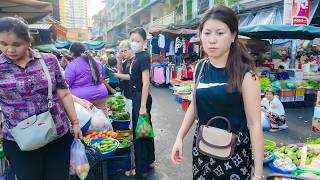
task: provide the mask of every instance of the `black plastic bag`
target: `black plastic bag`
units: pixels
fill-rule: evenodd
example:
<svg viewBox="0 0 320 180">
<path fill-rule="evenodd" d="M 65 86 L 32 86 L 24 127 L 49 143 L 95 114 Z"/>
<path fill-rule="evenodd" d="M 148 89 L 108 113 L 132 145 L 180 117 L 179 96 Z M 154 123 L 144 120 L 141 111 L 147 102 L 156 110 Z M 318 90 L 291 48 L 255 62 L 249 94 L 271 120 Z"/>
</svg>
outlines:
<svg viewBox="0 0 320 180">
<path fill-rule="evenodd" d="M 82 140 L 81 140 L 85 147 L 85 151 L 87 158 L 89 162 L 89 165 L 92 167 L 99 163 L 101 159 L 101 152 L 97 149 L 93 147 L 92 146 L 87 144 Z"/>
</svg>

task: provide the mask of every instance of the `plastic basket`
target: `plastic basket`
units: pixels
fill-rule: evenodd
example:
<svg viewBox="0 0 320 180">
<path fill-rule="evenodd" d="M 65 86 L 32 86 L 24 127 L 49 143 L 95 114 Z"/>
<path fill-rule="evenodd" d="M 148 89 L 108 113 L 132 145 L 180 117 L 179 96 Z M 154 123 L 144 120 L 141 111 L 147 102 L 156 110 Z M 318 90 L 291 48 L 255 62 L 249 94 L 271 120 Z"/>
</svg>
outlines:
<svg viewBox="0 0 320 180">
<path fill-rule="evenodd" d="M 90 127 L 91 123 L 91 119 L 82 127 L 81 128 L 82 134 L 86 134 Z"/>
<path fill-rule="evenodd" d="M 265 139 L 264 142 L 264 150 L 267 151 L 273 151 L 274 150 L 276 146 L 276 142 L 269 140 Z"/>
<path fill-rule="evenodd" d="M 127 130 L 129 129 L 130 121 L 131 120 L 113 120 L 112 122 L 113 130 Z"/>
<path fill-rule="evenodd" d="M 285 179 L 294 180 L 311 180 L 309 179 L 304 177 L 300 177 L 289 175 L 277 173 L 271 173 L 273 174 L 269 174 L 266 179 L 269 180 L 277 180 L 287 178 Z"/>
<path fill-rule="evenodd" d="M 181 104 L 182 102 L 182 97 L 179 95 L 175 95 L 175 101 Z"/>
<path fill-rule="evenodd" d="M 190 104 L 190 101 L 186 99 L 182 99 L 182 110 L 185 111 L 187 110 Z"/>
<path fill-rule="evenodd" d="M 101 155 L 101 159 L 104 160 L 108 158 L 109 157 L 114 155 L 116 150 L 119 146 L 120 144 L 118 140 L 114 139 L 113 139 L 116 143 L 116 145 L 113 149 L 106 153 L 104 153 Z M 91 140 L 91 144 L 93 144 L 98 143 L 106 139 L 109 139 L 107 138 L 95 138 Z"/>
<path fill-rule="evenodd" d="M 114 175 L 124 174 L 127 171 L 131 169 L 131 158 L 130 153 L 128 153 L 121 155 L 117 155 L 107 158 L 107 162 L 108 166 L 107 165 L 108 170 L 107 171 L 109 176 Z"/>
<path fill-rule="evenodd" d="M 294 90 L 280 90 L 279 92 L 279 96 L 295 96 L 296 91 Z"/>
<path fill-rule="evenodd" d="M 104 161 L 100 161 L 99 163 L 92 167 L 91 168 L 88 174 L 87 179 L 88 180 L 108 180 L 108 175 L 107 162 L 105 159 Z"/>
</svg>

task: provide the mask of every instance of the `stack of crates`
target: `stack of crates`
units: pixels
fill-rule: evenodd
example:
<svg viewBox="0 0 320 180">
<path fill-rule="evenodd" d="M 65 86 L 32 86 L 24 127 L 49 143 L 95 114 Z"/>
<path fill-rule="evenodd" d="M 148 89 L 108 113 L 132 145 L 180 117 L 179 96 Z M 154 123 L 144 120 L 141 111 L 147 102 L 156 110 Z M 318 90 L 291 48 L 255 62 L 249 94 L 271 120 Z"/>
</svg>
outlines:
<svg viewBox="0 0 320 180">
<path fill-rule="evenodd" d="M 279 93 L 279 98 L 281 102 L 293 102 L 295 101 L 296 91 L 294 90 L 290 90 L 286 89 L 288 90 L 280 90 Z"/>
<path fill-rule="evenodd" d="M 305 89 L 296 89 L 295 97 L 295 101 L 301 101 L 299 102 L 304 101 L 305 93 Z"/>
</svg>

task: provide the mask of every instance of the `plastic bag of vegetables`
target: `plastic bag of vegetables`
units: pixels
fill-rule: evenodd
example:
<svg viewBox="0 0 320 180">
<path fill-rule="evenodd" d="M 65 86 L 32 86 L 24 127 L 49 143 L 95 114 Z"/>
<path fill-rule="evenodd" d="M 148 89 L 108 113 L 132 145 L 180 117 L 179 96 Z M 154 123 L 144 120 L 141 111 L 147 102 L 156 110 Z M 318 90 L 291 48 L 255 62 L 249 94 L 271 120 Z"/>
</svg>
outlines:
<svg viewBox="0 0 320 180">
<path fill-rule="evenodd" d="M 135 131 L 136 139 L 147 138 L 155 137 L 154 136 L 154 132 L 152 127 L 150 123 L 149 115 L 147 114 L 145 115 L 140 115 L 138 119 L 137 125 Z"/>
<path fill-rule="evenodd" d="M 91 123 L 91 127 L 90 125 L 89 131 L 98 132 L 106 130 L 111 131 L 113 131 L 112 125 L 109 119 L 102 110 L 98 109 L 94 107 L 91 111 L 92 118 Z"/>
<path fill-rule="evenodd" d="M 85 150 L 85 146 L 82 144 L 81 140 L 77 139 L 75 140 L 74 140 L 71 146 L 70 157 L 70 175 L 76 175 L 82 180 L 86 179 L 87 176 L 90 169 L 90 166 L 88 160 L 86 156 Z"/>
</svg>

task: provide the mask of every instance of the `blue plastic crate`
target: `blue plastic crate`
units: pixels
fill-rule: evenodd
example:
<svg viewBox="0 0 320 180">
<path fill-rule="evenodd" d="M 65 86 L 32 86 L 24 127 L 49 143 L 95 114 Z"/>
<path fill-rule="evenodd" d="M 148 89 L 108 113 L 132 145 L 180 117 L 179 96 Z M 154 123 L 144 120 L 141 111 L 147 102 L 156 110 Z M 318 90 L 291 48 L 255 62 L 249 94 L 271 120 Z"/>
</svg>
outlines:
<svg viewBox="0 0 320 180">
<path fill-rule="evenodd" d="M 107 158 L 107 168 L 108 174 L 109 176 L 114 175 L 118 175 L 123 174 L 131 169 L 131 158 L 130 153 L 127 153 L 122 155 L 118 155 L 112 156 Z"/>
<path fill-rule="evenodd" d="M 127 130 L 129 129 L 130 121 L 131 120 L 113 120 L 112 123 L 113 129 L 114 131 L 119 130 Z"/>
<path fill-rule="evenodd" d="M 179 95 L 175 95 L 175 101 L 181 104 L 182 104 L 182 97 Z"/>
<path fill-rule="evenodd" d="M 109 157 L 114 155 L 116 150 L 119 146 L 120 144 L 118 140 L 114 139 L 115 140 L 117 145 L 116 146 L 115 148 L 107 153 L 102 154 L 101 156 L 101 160 L 104 160 L 108 158 Z M 91 140 L 91 144 L 98 143 L 108 138 L 95 138 Z"/>
</svg>

